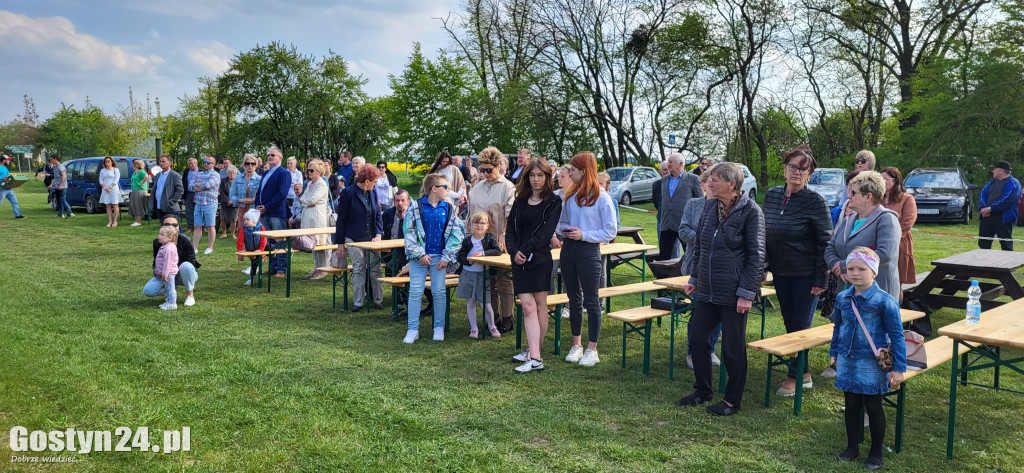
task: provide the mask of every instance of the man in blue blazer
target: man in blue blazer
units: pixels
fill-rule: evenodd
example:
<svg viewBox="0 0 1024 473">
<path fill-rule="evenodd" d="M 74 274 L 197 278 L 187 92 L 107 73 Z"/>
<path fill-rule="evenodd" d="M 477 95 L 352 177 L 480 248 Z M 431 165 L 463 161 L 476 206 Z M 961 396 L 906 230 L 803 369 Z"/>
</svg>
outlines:
<svg viewBox="0 0 1024 473">
<path fill-rule="evenodd" d="M 374 189 L 379 173 L 376 167 L 363 166 L 354 177 L 355 185 L 348 185 L 341 193 L 338 203 L 335 240 L 338 244 L 338 253 L 347 252 L 351 259 L 353 288 L 353 311 L 358 312 L 364 305 L 368 264 L 372 262 L 373 266 L 369 268 L 375 308 L 381 310 L 383 298 L 380 269 L 380 253 L 354 248 L 346 248 L 346 243 L 371 241 L 376 242 L 381 240 L 383 229 L 382 212 Z"/>
<path fill-rule="evenodd" d="M 292 176 L 287 170 L 281 167 L 282 157 L 281 151 L 275 147 L 271 147 L 267 154 L 267 162 L 270 168 L 263 173 L 259 189 L 256 194 L 254 204 L 256 209 L 262 213 L 262 222 L 267 230 L 283 230 L 287 228 L 288 210 L 286 200 L 292 181 Z M 276 277 L 281 278 L 286 277 L 287 262 L 286 255 L 282 253 L 271 257 L 270 262 L 271 273 Z"/>
</svg>

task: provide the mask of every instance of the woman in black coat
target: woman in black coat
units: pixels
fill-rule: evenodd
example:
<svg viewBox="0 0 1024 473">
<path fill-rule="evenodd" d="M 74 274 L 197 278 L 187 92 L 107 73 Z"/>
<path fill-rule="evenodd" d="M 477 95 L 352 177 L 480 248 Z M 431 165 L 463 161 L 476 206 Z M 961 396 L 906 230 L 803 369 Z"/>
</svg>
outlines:
<svg viewBox="0 0 1024 473">
<path fill-rule="evenodd" d="M 717 416 L 728 416 L 740 411 L 747 370 L 746 345 L 747 315 L 759 293 L 764 271 L 765 247 L 764 216 L 756 203 L 741 193 L 744 174 L 734 163 L 721 163 L 711 168 L 708 184 L 711 197 L 703 210 L 693 247 L 686 250 L 695 252 L 696 270 L 685 287 L 685 293 L 694 295 L 695 305 L 690 322 L 690 332 L 693 336 L 691 348 L 695 377 L 694 392 L 680 399 L 678 405 L 691 406 L 709 403 L 713 398 L 710 350 L 710 335 L 721 323 L 723 360 L 728 376 L 725 396 L 722 402 L 708 408 L 708 412 Z"/>
<path fill-rule="evenodd" d="M 514 358 L 524 364 L 514 369 L 517 373 L 544 370 L 540 352 L 541 345 L 546 335 L 548 322 L 546 301 L 550 285 L 550 276 L 553 265 L 550 244 L 562 210 L 562 201 L 553 191 L 553 170 L 544 160 L 532 159 L 525 167 L 516 186 L 516 198 L 510 211 L 505 238 L 506 247 L 512 261 L 512 276 L 514 289 L 521 301 L 528 348 Z"/>
<path fill-rule="evenodd" d="M 827 204 L 822 196 L 809 188 L 807 184 L 816 167 L 816 162 L 809 147 L 801 146 L 786 153 L 783 161 L 786 184 L 772 188 L 766 194 L 762 208 L 765 220 L 766 248 L 768 268 L 772 272 L 783 319 L 788 334 L 810 328 L 819 296 L 827 286 L 828 269 L 825 260 L 825 251 L 832 234 L 831 216 Z M 790 363 L 788 377 L 776 393 L 783 396 L 795 395 L 796 371 L 795 363 Z M 804 390 L 813 386 L 809 370 L 805 365 L 802 380 Z"/>
</svg>

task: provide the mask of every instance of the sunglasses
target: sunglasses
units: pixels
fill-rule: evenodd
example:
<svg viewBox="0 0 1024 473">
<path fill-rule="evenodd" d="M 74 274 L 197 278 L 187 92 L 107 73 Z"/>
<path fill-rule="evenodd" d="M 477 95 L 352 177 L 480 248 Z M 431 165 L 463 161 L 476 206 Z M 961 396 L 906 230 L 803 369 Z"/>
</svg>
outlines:
<svg viewBox="0 0 1024 473">
<path fill-rule="evenodd" d="M 856 162 L 854 163 L 859 164 L 864 164 L 868 162 L 868 160 L 864 159 L 858 159 L 854 161 Z"/>
<path fill-rule="evenodd" d="M 163 223 L 162 226 L 167 227 L 177 227 L 180 225 L 176 223 Z"/>
<path fill-rule="evenodd" d="M 306 172 L 307 174 L 317 171 L 315 170 L 310 169 L 312 170 L 307 170 Z"/>
<path fill-rule="evenodd" d="M 378 165 L 377 167 L 381 169 L 386 169 L 386 165 Z"/>
<path fill-rule="evenodd" d="M 446 184 L 444 185 L 436 185 L 432 187 L 436 188 L 440 187 L 446 189 L 444 190 L 448 190 L 449 186 Z"/>
<path fill-rule="evenodd" d="M 246 166 L 254 166 L 257 164 L 254 162 L 247 162 L 243 164 Z"/>
<path fill-rule="evenodd" d="M 214 164 L 214 162 L 212 161 L 203 161 L 203 164 Z"/>
<path fill-rule="evenodd" d="M 494 168 L 480 168 L 477 170 L 481 173 L 486 174 L 490 174 L 493 170 L 494 172 Z"/>
</svg>

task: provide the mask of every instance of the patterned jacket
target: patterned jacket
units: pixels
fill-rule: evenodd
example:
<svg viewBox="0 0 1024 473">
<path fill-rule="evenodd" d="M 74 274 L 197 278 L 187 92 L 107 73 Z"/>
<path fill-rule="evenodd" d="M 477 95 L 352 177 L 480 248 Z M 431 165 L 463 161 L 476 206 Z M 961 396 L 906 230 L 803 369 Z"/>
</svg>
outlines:
<svg viewBox="0 0 1024 473">
<path fill-rule="evenodd" d="M 421 209 L 419 200 L 412 200 L 406 212 L 403 222 L 406 255 L 409 261 L 418 259 L 426 254 L 425 247 L 426 238 Z M 457 262 L 457 254 L 460 249 L 465 230 L 464 223 L 459 219 L 453 206 L 445 200 L 438 204 L 450 206 L 448 213 L 448 221 L 445 225 L 444 234 L 444 248 L 441 258 L 451 264 Z"/>
</svg>

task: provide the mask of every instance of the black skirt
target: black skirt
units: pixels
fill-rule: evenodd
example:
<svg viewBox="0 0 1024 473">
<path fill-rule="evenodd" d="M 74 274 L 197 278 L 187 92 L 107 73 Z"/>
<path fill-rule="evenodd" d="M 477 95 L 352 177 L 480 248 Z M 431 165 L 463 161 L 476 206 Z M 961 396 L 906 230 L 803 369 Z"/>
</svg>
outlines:
<svg viewBox="0 0 1024 473">
<path fill-rule="evenodd" d="M 534 261 L 529 262 L 524 266 L 517 265 L 513 261 L 512 276 L 514 291 L 517 294 L 543 292 L 548 292 L 551 288 L 551 275 L 553 264 L 549 251 L 547 254 L 535 254 Z"/>
</svg>

